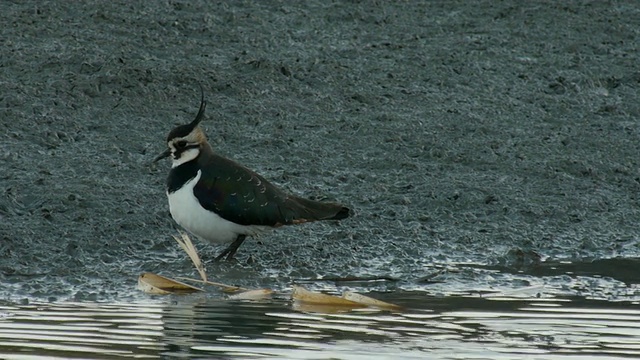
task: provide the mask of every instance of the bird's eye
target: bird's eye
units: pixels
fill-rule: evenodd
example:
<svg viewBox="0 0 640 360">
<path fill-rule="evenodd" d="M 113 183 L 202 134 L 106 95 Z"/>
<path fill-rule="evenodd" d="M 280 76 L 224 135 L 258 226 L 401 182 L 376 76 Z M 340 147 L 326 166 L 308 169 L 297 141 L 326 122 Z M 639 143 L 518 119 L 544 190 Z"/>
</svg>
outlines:
<svg viewBox="0 0 640 360">
<path fill-rule="evenodd" d="M 181 149 L 185 147 L 186 147 L 187 143 L 186 141 L 182 140 L 177 142 L 176 141 L 175 145 L 177 149 Z"/>
</svg>

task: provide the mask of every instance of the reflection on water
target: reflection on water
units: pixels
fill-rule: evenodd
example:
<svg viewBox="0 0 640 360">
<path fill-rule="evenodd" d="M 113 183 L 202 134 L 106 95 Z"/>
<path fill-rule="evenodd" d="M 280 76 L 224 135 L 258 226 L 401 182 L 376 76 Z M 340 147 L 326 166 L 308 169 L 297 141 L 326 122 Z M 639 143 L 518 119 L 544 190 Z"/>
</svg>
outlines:
<svg viewBox="0 0 640 360">
<path fill-rule="evenodd" d="M 30 359 L 46 355 L 64 358 L 85 357 L 106 357 L 116 355 L 146 357 L 154 357 L 166 348 L 157 340 L 162 337 L 163 331 L 162 308 L 157 306 L 118 304 L 107 305 L 95 304 L 69 303 L 65 304 L 48 304 L 17 306 L 0 306 L 0 358 Z"/>
<path fill-rule="evenodd" d="M 287 301 L 249 302 L 227 301 L 200 296 L 166 297 L 133 304 L 66 303 L 58 304 L 0 305 L 0 359 L 70 358 L 112 358 L 116 357 L 149 358 L 179 357 L 184 358 L 239 358 L 310 359 L 342 358 L 365 359 L 410 358 L 487 359 L 520 358 L 526 355 L 545 358 L 586 357 L 603 354 L 609 358 L 640 356 L 640 311 L 636 304 L 622 302 L 616 303 L 575 298 L 443 297 L 437 298 L 414 292 L 379 294 L 378 298 L 407 306 L 409 310 L 399 313 L 365 310 L 330 314 L 295 311 Z"/>
</svg>

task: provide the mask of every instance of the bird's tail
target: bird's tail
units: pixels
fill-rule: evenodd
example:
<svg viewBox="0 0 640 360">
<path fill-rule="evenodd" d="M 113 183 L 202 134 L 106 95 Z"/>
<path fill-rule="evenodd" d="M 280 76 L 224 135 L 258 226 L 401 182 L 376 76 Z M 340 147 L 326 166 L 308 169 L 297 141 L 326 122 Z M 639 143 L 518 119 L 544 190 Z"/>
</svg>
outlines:
<svg viewBox="0 0 640 360">
<path fill-rule="evenodd" d="M 297 198 L 294 200 L 297 210 L 297 216 L 293 223 L 323 220 L 339 220 L 347 218 L 351 215 L 351 210 L 344 206 L 336 203 L 315 201 L 302 198 Z"/>
</svg>

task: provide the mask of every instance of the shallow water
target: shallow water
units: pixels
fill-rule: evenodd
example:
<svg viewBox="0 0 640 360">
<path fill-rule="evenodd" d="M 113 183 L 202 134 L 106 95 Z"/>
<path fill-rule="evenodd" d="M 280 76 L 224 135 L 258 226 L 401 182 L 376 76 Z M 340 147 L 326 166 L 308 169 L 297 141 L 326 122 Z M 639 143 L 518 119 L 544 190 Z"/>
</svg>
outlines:
<svg viewBox="0 0 640 360">
<path fill-rule="evenodd" d="M 535 288 L 526 288 L 515 296 L 502 293 L 462 296 L 432 296 L 422 292 L 373 293 L 369 295 L 405 306 L 406 310 L 402 312 L 364 310 L 344 312 L 315 312 L 324 309 L 303 308 L 291 303 L 285 296 L 265 301 L 231 301 L 204 295 L 152 297 L 128 303 L 35 303 L 23 305 L 5 304 L 0 307 L 0 357 L 4 359 L 73 358 L 151 358 L 174 357 L 178 358 L 343 359 L 431 358 L 450 359 L 562 358 L 589 358 L 600 356 L 608 358 L 640 356 L 640 309 L 637 302 L 590 300 L 580 297 L 559 297 L 543 295 Z"/>
</svg>

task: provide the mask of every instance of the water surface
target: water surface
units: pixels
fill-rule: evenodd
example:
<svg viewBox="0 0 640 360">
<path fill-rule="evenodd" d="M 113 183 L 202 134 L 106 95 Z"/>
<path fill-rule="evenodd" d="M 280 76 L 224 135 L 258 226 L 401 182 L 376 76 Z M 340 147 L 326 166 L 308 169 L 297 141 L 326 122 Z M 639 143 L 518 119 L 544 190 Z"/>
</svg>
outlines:
<svg viewBox="0 0 640 360">
<path fill-rule="evenodd" d="M 0 357 L 7 359 L 70 358 L 176 358 L 341 359 L 435 358 L 446 359 L 565 358 L 590 358 L 594 356 L 626 358 L 640 356 L 640 309 L 637 303 L 625 301 L 613 302 L 575 297 L 529 296 L 525 290 L 525 296 L 508 296 L 500 294 L 437 297 L 421 292 L 374 293 L 369 295 L 406 306 L 406 311 L 400 312 L 365 310 L 342 312 L 314 312 L 323 309 L 301 308 L 284 298 L 256 302 L 226 300 L 206 295 L 159 297 L 127 303 L 36 303 L 24 305 L 6 304 L 0 307 Z"/>
</svg>

